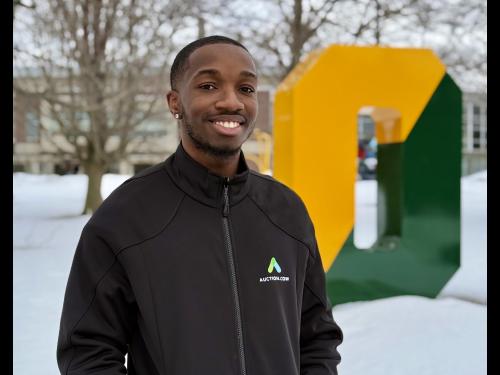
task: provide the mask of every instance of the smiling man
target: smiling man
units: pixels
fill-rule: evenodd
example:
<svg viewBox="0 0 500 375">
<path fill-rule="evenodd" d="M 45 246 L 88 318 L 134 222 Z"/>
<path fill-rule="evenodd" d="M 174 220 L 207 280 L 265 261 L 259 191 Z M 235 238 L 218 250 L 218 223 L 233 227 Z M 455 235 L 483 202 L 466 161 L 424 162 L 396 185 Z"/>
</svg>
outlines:
<svg viewBox="0 0 500 375">
<path fill-rule="evenodd" d="M 174 60 L 171 71 L 171 90 L 167 95 L 168 107 L 179 123 L 181 140 L 177 151 L 164 162 L 140 173 L 124 183 L 107 198 L 85 226 L 76 251 L 67 286 L 62 314 L 57 354 L 61 374 L 220 375 L 317 375 L 336 374 L 340 358 L 337 347 L 342 341 L 342 332 L 333 319 L 325 291 L 325 277 L 312 223 L 300 198 L 292 191 L 272 178 L 249 170 L 240 147 L 252 133 L 257 113 L 257 71 L 252 57 L 243 45 L 227 37 L 211 36 L 193 42 L 182 49 Z"/>
<path fill-rule="evenodd" d="M 251 134 L 254 126 L 257 113 L 257 77 L 256 68 L 252 58 L 246 49 L 237 42 L 221 37 L 213 37 L 209 39 L 202 39 L 184 48 L 179 54 L 172 67 L 171 78 L 172 91 L 167 94 L 168 104 L 175 117 L 180 120 L 182 145 L 187 153 L 195 160 L 217 174 L 223 176 L 231 176 L 235 174 L 242 145 Z"/>
</svg>

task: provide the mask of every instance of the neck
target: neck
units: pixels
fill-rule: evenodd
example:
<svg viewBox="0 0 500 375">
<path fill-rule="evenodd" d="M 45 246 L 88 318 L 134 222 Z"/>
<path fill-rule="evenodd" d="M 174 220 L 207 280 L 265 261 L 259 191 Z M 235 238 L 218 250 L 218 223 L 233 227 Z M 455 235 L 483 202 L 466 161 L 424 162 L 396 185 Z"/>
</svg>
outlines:
<svg viewBox="0 0 500 375">
<path fill-rule="evenodd" d="M 182 146 L 188 155 L 197 162 L 207 168 L 210 172 L 219 176 L 226 177 L 232 177 L 236 174 L 238 166 L 241 150 L 234 155 L 222 158 L 211 155 L 197 148 L 190 142 L 182 142 Z"/>
</svg>

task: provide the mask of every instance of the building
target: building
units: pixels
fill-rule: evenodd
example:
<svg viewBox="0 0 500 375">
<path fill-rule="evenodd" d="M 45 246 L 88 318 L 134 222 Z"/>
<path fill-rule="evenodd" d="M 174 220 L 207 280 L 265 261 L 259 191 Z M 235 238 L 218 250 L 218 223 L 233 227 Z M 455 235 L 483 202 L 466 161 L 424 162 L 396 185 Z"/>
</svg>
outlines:
<svg viewBox="0 0 500 375">
<path fill-rule="evenodd" d="M 74 147 L 58 129 L 57 121 L 51 115 L 51 107 L 41 98 L 14 90 L 13 97 L 13 172 L 23 172 L 50 174 L 85 173 L 74 154 Z M 156 110 L 158 114 L 145 120 L 134 130 L 132 139 L 127 146 L 126 157 L 108 168 L 107 173 L 134 174 L 145 168 L 161 162 L 176 150 L 179 140 L 177 123 L 172 117 L 164 100 L 159 100 Z M 272 121 L 271 117 L 272 111 L 270 88 L 263 87 L 258 92 L 259 110 L 254 133 L 244 146 L 245 153 L 250 167 L 269 174 L 271 167 L 272 135 L 271 137 Z M 119 135 L 111 135 L 106 143 L 106 152 L 113 152 L 120 141 Z M 88 113 L 76 113 L 79 129 L 90 125 Z M 165 93 L 146 92 L 143 99 L 144 105 L 153 100 L 163 97 Z M 37 80 L 37 75 L 27 75 L 33 85 L 40 84 Z M 65 88 L 65 81 L 62 77 L 59 82 L 63 91 Z M 24 77 L 16 79 L 27 79 Z"/>
<path fill-rule="evenodd" d="M 463 93 L 463 109 L 462 150 L 462 175 L 466 175 L 474 173 L 478 171 L 487 169 L 487 99 L 486 94 L 472 93 Z"/>
<path fill-rule="evenodd" d="M 13 133 L 14 137 L 13 170 L 32 173 L 59 174 L 83 172 L 72 152 L 60 152 L 64 147 L 64 140 L 56 135 L 41 131 L 40 122 L 50 123 L 52 120 L 43 115 L 44 104 L 42 99 L 30 97 L 14 92 L 13 101 Z M 169 116 L 166 104 L 162 103 L 165 107 L 163 113 L 144 122 L 135 133 L 134 141 L 129 144 L 131 150 L 124 159 L 109 168 L 108 173 L 132 174 L 162 161 L 176 150 L 179 140 L 176 122 Z M 487 168 L 487 109 L 486 94 L 463 93 L 463 122 L 462 175 L 467 175 Z M 243 147 L 250 167 L 265 173 L 272 173 L 272 126 L 273 90 L 271 86 L 262 86 L 258 93 L 259 111 L 255 132 Z M 363 123 L 362 129 L 369 130 L 368 124 Z M 113 148 L 113 140 L 110 140 L 108 147 Z M 82 114 L 80 121 L 85 121 L 85 115 Z"/>
</svg>

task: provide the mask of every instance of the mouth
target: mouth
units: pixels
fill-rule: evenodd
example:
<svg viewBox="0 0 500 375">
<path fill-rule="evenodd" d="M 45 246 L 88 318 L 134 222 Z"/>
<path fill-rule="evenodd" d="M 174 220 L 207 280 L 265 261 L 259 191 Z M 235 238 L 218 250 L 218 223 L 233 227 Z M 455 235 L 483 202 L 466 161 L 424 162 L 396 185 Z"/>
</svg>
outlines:
<svg viewBox="0 0 500 375">
<path fill-rule="evenodd" d="M 219 115 L 208 118 L 208 121 L 214 126 L 213 129 L 218 133 L 223 136 L 227 136 L 231 137 L 241 134 L 243 127 L 246 123 L 246 118 L 240 115 Z"/>
<path fill-rule="evenodd" d="M 226 129 L 233 129 L 237 128 L 246 123 L 246 119 L 244 116 L 240 115 L 219 115 L 217 116 L 213 116 L 208 118 L 209 121 L 215 125 L 219 126 Z"/>
<path fill-rule="evenodd" d="M 213 124 L 220 126 L 227 129 L 233 129 L 238 127 L 242 124 L 241 123 L 232 121 L 212 121 Z"/>
</svg>

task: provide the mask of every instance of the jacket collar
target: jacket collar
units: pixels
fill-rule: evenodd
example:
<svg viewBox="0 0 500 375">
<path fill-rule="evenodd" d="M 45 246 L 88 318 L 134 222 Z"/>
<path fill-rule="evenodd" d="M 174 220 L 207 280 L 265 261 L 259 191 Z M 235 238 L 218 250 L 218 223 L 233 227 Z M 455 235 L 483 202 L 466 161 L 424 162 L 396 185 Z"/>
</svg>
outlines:
<svg viewBox="0 0 500 375">
<path fill-rule="evenodd" d="M 223 188 L 225 178 L 212 173 L 205 167 L 190 157 L 180 143 L 175 153 L 168 158 L 165 163 L 167 171 L 175 184 L 187 194 L 196 200 L 213 207 L 221 207 L 223 203 Z M 244 157 L 243 152 L 241 152 L 237 171 L 237 174 L 229 180 L 229 200 L 231 206 L 237 203 L 245 197 L 248 191 L 248 178 L 249 170 Z"/>
</svg>

